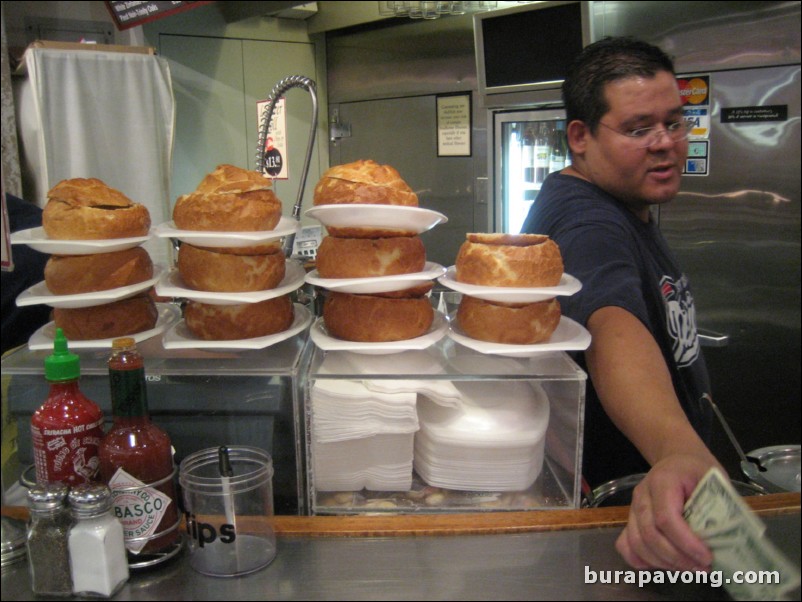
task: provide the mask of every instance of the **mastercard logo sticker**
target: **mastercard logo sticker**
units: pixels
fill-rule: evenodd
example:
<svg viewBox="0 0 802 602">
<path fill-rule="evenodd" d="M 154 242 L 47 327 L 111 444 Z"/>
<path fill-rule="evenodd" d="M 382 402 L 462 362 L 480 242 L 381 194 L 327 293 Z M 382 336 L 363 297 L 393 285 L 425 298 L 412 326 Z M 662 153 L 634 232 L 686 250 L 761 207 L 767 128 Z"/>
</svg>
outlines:
<svg viewBox="0 0 802 602">
<path fill-rule="evenodd" d="M 709 92 L 708 78 L 703 78 L 677 79 L 680 94 L 683 104 L 689 104 L 694 105 L 707 104 Z"/>
</svg>

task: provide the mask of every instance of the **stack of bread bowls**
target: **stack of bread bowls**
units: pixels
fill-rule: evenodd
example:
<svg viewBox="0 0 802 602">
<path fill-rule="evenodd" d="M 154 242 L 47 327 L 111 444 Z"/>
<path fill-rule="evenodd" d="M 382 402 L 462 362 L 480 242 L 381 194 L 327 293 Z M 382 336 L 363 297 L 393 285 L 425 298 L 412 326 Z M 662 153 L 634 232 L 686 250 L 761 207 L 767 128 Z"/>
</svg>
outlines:
<svg viewBox="0 0 802 602">
<path fill-rule="evenodd" d="M 451 318 L 449 336 L 461 344 L 484 353 L 507 355 L 530 355 L 547 351 L 580 350 L 587 348 L 591 338 L 582 326 L 562 316 L 558 297 L 577 293 L 582 283 L 563 271 L 563 263 L 558 245 L 547 236 L 538 234 L 508 234 L 468 233 L 459 251 L 455 263 L 438 282 L 461 294 L 459 308 Z"/>
<path fill-rule="evenodd" d="M 177 265 L 158 282 L 156 289 L 158 294 L 187 300 L 183 312 L 183 320 L 164 335 L 165 348 L 225 347 L 250 349 L 266 347 L 301 331 L 311 322 L 311 313 L 303 306 L 292 302 L 291 293 L 303 285 L 304 271 L 298 262 L 285 258 L 280 239 L 296 232 L 298 223 L 294 220 L 282 217 L 282 205 L 271 188 L 271 181 L 257 172 L 225 164 L 206 175 L 194 191 L 177 199 L 173 212 L 173 221 L 159 226 L 155 234 L 179 241 Z"/>
<path fill-rule="evenodd" d="M 429 296 L 434 280 L 446 271 L 441 265 L 426 261 L 426 252 L 420 234 L 447 220 L 442 214 L 419 207 L 417 195 L 393 167 L 379 164 L 372 160 L 361 160 L 331 168 L 323 174 L 314 191 L 314 206 L 305 214 L 323 223 L 327 231 L 317 252 L 316 269 L 307 275 L 307 282 L 321 289 L 325 296 L 322 318 L 312 326 L 312 339 L 324 350 L 345 350 L 371 352 L 414 349 L 434 343 L 445 334 L 446 321 L 434 311 Z"/>
<path fill-rule="evenodd" d="M 12 244 L 26 244 L 37 250 L 51 254 L 44 269 L 44 280 L 25 291 L 17 298 L 17 305 L 47 304 L 53 307 L 53 321 L 35 332 L 28 343 L 31 349 L 51 349 L 55 328 L 61 328 L 74 347 L 108 346 L 113 338 L 127 335 L 141 341 L 160 332 L 177 319 L 177 311 L 167 304 L 156 304 L 151 290 L 163 271 L 163 267 L 154 265 L 146 249 L 141 246 L 151 238 L 151 219 L 147 208 L 97 178 L 72 178 L 60 182 L 51 189 L 42 216 L 42 227 L 14 233 L 11 238 Z"/>
</svg>

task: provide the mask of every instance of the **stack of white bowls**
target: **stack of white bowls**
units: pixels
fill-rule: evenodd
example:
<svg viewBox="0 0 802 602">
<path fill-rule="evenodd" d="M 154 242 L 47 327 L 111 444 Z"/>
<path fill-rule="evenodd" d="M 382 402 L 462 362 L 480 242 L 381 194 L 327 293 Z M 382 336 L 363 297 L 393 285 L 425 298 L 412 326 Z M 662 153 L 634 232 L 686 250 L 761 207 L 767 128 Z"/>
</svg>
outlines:
<svg viewBox="0 0 802 602">
<path fill-rule="evenodd" d="M 522 381 L 490 382 L 454 382 L 462 395 L 461 407 L 444 407 L 421 397 L 418 404 L 420 431 L 415 435 L 414 467 L 419 476 L 430 485 L 448 489 L 478 491 L 518 491 L 528 489 L 542 472 L 546 431 L 548 426 L 549 406 L 547 397 L 539 384 Z"/>
</svg>

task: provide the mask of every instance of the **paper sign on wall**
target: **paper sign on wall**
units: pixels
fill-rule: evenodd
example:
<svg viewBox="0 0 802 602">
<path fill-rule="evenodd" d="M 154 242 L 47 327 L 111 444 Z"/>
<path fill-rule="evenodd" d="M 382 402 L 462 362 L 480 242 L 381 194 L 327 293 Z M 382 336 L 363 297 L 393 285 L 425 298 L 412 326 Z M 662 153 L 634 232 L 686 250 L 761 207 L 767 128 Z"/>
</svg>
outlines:
<svg viewBox="0 0 802 602">
<path fill-rule="evenodd" d="M 437 96 L 437 108 L 438 156 L 471 156 L 471 95 L 460 95 Z"/>
<path fill-rule="evenodd" d="M 264 174 L 274 179 L 285 180 L 289 178 L 288 171 L 288 162 L 286 118 L 286 98 L 280 98 L 276 102 L 265 142 Z M 257 123 L 261 125 L 263 117 L 270 101 L 259 101 L 257 105 Z"/>
</svg>

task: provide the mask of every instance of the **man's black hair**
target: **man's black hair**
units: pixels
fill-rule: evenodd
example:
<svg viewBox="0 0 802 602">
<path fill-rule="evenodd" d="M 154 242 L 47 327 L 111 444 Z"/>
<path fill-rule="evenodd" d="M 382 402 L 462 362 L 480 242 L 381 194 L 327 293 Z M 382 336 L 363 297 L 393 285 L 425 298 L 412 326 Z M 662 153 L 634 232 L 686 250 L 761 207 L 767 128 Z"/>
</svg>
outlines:
<svg viewBox="0 0 802 602">
<path fill-rule="evenodd" d="M 604 94 L 605 85 L 613 81 L 633 77 L 654 77 L 660 70 L 674 74 L 673 60 L 659 48 L 631 37 L 607 37 L 586 47 L 575 59 L 562 86 L 563 101 L 565 105 L 567 122 L 578 120 L 584 122 L 594 134 L 600 121 L 609 109 Z"/>
</svg>

